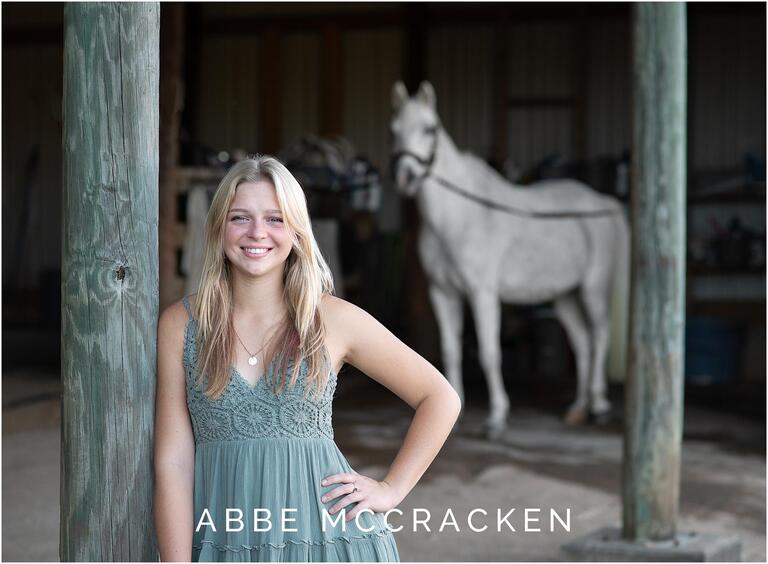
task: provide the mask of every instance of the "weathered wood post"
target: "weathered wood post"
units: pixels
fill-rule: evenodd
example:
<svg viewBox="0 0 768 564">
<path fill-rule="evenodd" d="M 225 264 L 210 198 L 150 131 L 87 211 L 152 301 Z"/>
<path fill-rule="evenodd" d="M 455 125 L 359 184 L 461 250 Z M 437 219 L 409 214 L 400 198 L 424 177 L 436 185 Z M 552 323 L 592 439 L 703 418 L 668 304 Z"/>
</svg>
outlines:
<svg viewBox="0 0 768 564">
<path fill-rule="evenodd" d="M 628 370 L 625 387 L 623 474 L 623 528 L 604 527 L 562 547 L 572 559 L 587 561 L 729 561 L 740 560 L 740 542 L 735 537 L 677 531 L 683 415 L 686 242 L 686 7 L 680 3 L 640 3 L 632 5 L 633 53 L 633 129 L 631 173 L 632 185 L 632 285 L 631 289 Z"/>
<path fill-rule="evenodd" d="M 158 298 L 158 85 L 159 5 L 155 3 L 69 3 L 65 8 L 64 28 L 63 155 L 62 326 L 62 432 L 60 558 L 64 561 L 157 561 L 152 512 L 152 444 Z"/>
<path fill-rule="evenodd" d="M 625 387 L 626 401 L 623 492 L 623 537 L 634 540 L 665 540 L 675 536 L 678 510 L 682 429 L 685 307 L 686 113 L 686 9 L 683 3 L 638 3 L 633 6 L 633 68 L 634 92 L 632 159 L 632 278 L 628 374 Z"/>
</svg>

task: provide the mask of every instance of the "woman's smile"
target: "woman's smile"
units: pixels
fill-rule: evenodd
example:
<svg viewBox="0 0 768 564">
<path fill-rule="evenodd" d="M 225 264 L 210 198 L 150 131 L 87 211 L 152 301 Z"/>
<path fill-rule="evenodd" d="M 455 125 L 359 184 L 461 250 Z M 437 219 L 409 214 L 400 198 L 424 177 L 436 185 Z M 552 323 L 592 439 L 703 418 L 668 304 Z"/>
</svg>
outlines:
<svg viewBox="0 0 768 564">
<path fill-rule="evenodd" d="M 245 255 L 249 258 L 258 260 L 263 258 L 271 251 L 272 247 L 241 247 Z"/>
</svg>

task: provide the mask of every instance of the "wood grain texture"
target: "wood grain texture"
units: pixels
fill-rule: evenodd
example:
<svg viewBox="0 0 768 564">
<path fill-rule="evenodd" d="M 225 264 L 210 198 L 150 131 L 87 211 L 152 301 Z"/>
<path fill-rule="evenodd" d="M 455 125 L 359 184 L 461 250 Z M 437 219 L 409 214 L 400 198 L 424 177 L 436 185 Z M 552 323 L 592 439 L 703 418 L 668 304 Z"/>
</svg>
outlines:
<svg viewBox="0 0 768 564">
<path fill-rule="evenodd" d="M 662 540 L 674 537 L 678 512 L 683 403 L 685 291 L 686 101 L 686 14 L 684 4 L 633 4 L 634 75 L 632 177 L 632 278 L 629 363 L 626 396 L 623 498 L 624 504 L 624 537 L 636 540 Z"/>
<path fill-rule="evenodd" d="M 62 434 L 60 556 L 63 561 L 157 561 L 152 512 L 152 444 L 158 298 L 158 147 L 159 5 L 155 3 L 70 3 L 65 7 L 63 169 L 62 308 Z"/>
</svg>

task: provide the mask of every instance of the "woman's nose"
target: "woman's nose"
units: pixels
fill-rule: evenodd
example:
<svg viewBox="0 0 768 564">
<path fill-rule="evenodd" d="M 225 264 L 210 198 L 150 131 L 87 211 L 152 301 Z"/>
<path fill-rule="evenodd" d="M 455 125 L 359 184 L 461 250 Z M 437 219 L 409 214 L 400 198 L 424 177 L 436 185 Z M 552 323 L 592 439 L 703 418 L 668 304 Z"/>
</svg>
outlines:
<svg viewBox="0 0 768 564">
<path fill-rule="evenodd" d="M 261 219 L 255 218 L 251 223 L 248 235 L 255 239 L 264 238 L 266 231 L 265 223 Z"/>
</svg>

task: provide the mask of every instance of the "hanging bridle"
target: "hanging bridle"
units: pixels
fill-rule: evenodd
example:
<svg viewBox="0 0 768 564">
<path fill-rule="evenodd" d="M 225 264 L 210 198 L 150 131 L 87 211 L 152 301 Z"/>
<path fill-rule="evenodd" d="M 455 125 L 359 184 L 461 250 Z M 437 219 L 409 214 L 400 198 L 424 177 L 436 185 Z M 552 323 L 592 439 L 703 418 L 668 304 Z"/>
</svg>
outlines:
<svg viewBox="0 0 768 564">
<path fill-rule="evenodd" d="M 513 214 L 527 217 L 552 218 L 587 217 L 614 215 L 621 211 L 614 209 L 587 211 L 555 212 L 541 212 L 521 210 L 512 206 L 491 201 L 468 191 L 448 180 L 432 173 L 431 169 L 436 157 L 438 141 L 438 133 L 441 127 L 439 122 L 432 126 L 425 128 L 425 132 L 433 136 L 432 148 L 429 157 L 425 158 L 409 150 L 394 151 L 391 156 L 391 169 L 393 178 L 399 162 L 404 156 L 410 156 L 424 167 L 424 172 L 412 181 L 422 183 L 429 177 L 446 188 L 469 199 L 487 207 Z"/>
</svg>

